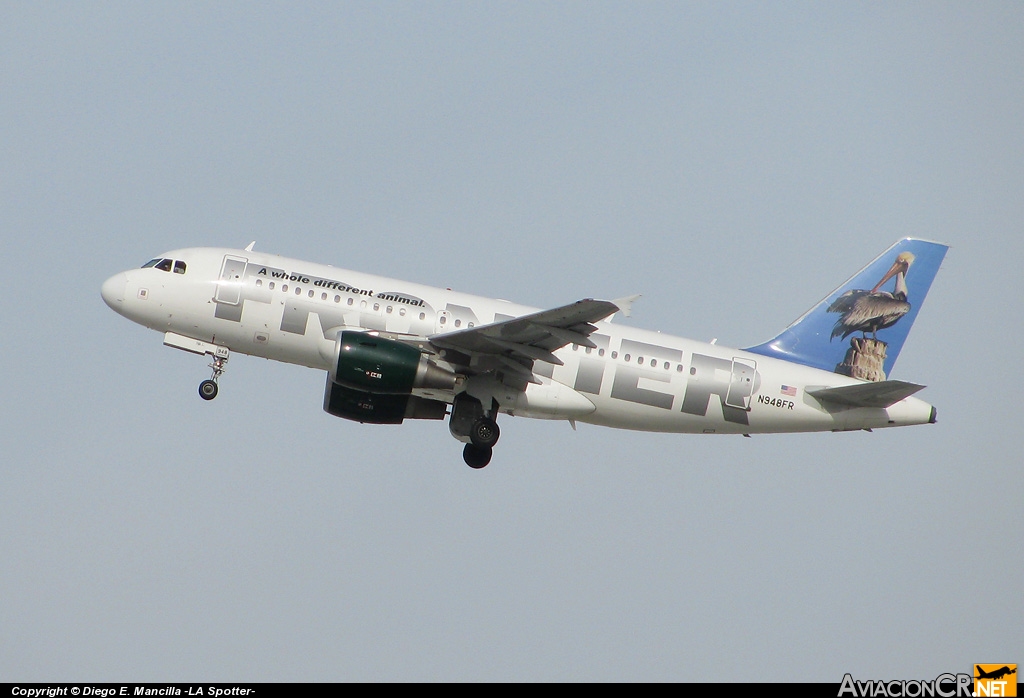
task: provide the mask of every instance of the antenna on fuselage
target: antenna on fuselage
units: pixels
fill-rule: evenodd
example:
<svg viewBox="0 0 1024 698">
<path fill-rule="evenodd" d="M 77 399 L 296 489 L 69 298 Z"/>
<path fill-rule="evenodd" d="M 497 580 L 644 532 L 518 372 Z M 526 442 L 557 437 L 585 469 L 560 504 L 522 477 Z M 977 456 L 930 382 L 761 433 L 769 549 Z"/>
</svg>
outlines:
<svg viewBox="0 0 1024 698">
<path fill-rule="evenodd" d="M 245 251 L 251 252 L 253 249 L 256 242 L 257 241 L 251 241 L 248 246 L 244 247 Z"/>
</svg>

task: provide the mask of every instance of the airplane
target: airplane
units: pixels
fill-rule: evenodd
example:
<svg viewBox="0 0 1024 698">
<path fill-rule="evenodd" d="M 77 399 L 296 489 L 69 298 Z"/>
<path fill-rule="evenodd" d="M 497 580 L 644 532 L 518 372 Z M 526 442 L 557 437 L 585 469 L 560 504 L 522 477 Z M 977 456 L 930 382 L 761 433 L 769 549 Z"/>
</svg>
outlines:
<svg viewBox="0 0 1024 698">
<path fill-rule="evenodd" d="M 980 679 L 989 679 L 998 680 L 1008 675 L 1016 673 L 1016 666 L 1012 670 L 1007 664 L 998 669 L 988 672 L 982 670 L 981 665 L 975 665 L 977 675 L 973 678 Z"/>
<path fill-rule="evenodd" d="M 334 416 L 369 424 L 399 424 L 407 419 L 448 420 L 449 432 L 464 445 L 462 458 L 472 469 L 487 466 L 499 437 L 498 414 L 582 423 L 641 431 L 710 434 L 753 434 L 859 430 L 936 423 L 936 408 L 913 396 L 925 386 L 887 378 L 949 246 L 909 237 L 900 240 L 769 341 L 740 350 L 613 323 L 616 312 L 629 316 L 635 296 L 612 301 L 589 298 L 546 310 L 255 251 L 253 242 L 244 249 L 198 247 L 165 252 L 138 268 L 115 274 L 102 284 L 101 295 L 107 305 L 122 316 L 163 334 L 164 345 L 211 358 L 212 375 L 198 386 L 203 400 L 214 400 L 232 351 L 326 371 L 323 410 Z"/>
</svg>

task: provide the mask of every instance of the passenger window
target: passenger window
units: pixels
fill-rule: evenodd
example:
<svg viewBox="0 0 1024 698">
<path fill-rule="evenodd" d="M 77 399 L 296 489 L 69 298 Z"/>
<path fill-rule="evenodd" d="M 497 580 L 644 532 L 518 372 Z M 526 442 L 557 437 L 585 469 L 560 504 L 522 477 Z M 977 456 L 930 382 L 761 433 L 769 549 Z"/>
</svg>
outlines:
<svg viewBox="0 0 1024 698">
<path fill-rule="evenodd" d="M 326 293 L 322 293 L 321 296 L 321 300 L 326 301 L 328 297 L 328 296 Z"/>
<path fill-rule="evenodd" d="M 336 295 L 334 298 L 334 302 L 336 303 L 340 303 L 341 298 L 340 295 Z"/>
<path fill-rule="evenodd" d="M 269 290 L 274 290 L 275 286 L 275 282 L 271 281 L 269 284 Z"/>
<path fill-rule="evenodd" d="M 611 357 L 613 360 L 618 358 L 618 352 L 616 351 L 612 351 L 611 356 Z"/>
<path fill-rule="evenodd" d="M 175 261 L 173 271 L 177 274 L 185 274 L 186 270 L 186 264 L 181 261 Z"/>
<path fill-rule="evenodd" d="M 624 355 L 624 360 L 627 362 L 631 361 L 630 360 L 630 353 L 629 355 L 628 353 Z"/>
<path fill-rule="evenodd" d="M 457 327 L 457 328 L 461 326 L 461 321 L 460 319 L 456 319 L 454 323 L 455 327 Z"/>
<path fill-rule="evenodd" d="M 313 298 L 314 296 L 314 292 L 311 288 L 308 292 L 308 296 L 309 298 Z"/>
<path fill-rule="evenodd" d="M 664 368 L 665 370 L 669 370 L 670 368 L 670 362 L 666 361 L 665 363 L 664 361 Z"/>
<path fill-rule="evenodd" d="M 350 296 L 347 300 L 347 304 L 348 306 L 352 306 L 354 303 L 354 299 L 351 297 Z"/>
<path fill-rule="evenodd" d="M 156 264 L 156 268 L 162 271 L 170 272 L 172 267 L 172 260 L 168 259 L 162 259 Z"/>
<path fill-rule="evenodd" d="M 379 311 L 380 309 L 380 304 L 376 303 L 373 306 L 373 310 L 375 311 Z"/>
<path fill-rule="evenodd" d="M 393 310 L 393 306 L 389 306 L 391 305 L 387 306 L 386 311 L 388 314 L 392 314 Z"/>
<path fill-rule="evenodd" d="M 425 318 L 425 313 L 421 312 L 419 315 L 419 319 L 422 320 L 426 319 Z"/>
<path fill-rule="evenodd" d="M 261 287 L 262 285 L 262 279 L 257 279 L 255 284 L 257 287 Z"/>
<path fill-rule="evenodd" d="M 283 292 L 287 292 L 288 290 L 288 286 L 287 284 L 283 284 L 282 286 L 282 290 Z"/>
</svg>

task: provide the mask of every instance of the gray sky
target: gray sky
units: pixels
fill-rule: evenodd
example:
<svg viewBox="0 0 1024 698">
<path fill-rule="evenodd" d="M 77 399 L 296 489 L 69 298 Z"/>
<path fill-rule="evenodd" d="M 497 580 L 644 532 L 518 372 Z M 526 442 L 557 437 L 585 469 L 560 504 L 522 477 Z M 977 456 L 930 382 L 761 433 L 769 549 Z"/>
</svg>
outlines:
<svg viewBox="0 0 1024 698">
<path fill-rule="evenodd" d="M 2 457 L 0 472 L 0 680 L 718 680 L 812 680 L 926 678 L 981 662 L 1024 662 L 1018 380 L 1024 205 L 1024 5 L 1017 3 L 338 3 L 334 4 L 6 3 L 0 11 L 0 285 L 7 300 L 0 342 Z M 114 314 L 98 296 L 103 279 L 172 248 L 207 245 L 244 246 L 540 306 L 643 292 L 629 324 L 737 346 L 761 343 L 903 235 L 952 244 L 893 376 L 929 385 L 920 396 L 938 406 L 938 425 L 864 433 L 729 437 L 642 434 L 505 417 L 492 465 L 472 472 L 442 422 L 366 427 L 324 414 L 320 372 L 234 355 L 216 401 L 201 402 L 195 387 L 209 372 L 202 358 L 161 346 L 161 337 Z"/>
</svg>

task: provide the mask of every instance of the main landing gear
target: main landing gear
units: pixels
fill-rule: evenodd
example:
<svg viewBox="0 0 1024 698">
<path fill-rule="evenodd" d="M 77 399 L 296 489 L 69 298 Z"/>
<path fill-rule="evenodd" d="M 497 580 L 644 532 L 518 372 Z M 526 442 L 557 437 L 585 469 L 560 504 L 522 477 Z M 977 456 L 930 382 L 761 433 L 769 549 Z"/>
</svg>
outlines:
<svg viewBox="0 0 1024 698">
<path fill-rule="evenodd" d="M 491 417 L 483 416 L 474 421 L 470 431 L 471 442 L 464 447 L 463 457 L 466 464 L 475 469 L 482 468 L 489 464 L 492 456 L 492 450 L 500 435 L 500 431 L 496 422 Z"/>
<path fill-rule="evenodd" d="M 494 417 L 497 413 L 497 404 L 492 405 L 492 410 L 485 414 L 481 401 L 465 393 L 460 393 L 454 400 L 449 426 L 452 435 L 461 441 L 467 442 L 463 452 L 464 461 L 472 468 L 479 469 L 489 464 L 492 456 L 492 450 L 500 435 L 500 431 Z"/>
<path fill-rule="evenodd" d="M 208 401 L 214 399 L 217 395 L 219 390 L 218 385 L 218 379 L 226 371 L 225 366 L 228 359 L 228 349 L 219 347 L 217 353 L 213 355 L 213 362 L 209 365 L 213 372 L 211 378 L 201 382 L 199 386 L 199 394 L 201 398 Z"/>
<path fill-rule="evenodd" d="M 477 447 L 472 444 L 466 444 L 463 453 L 464 460 L 469 467 L 476 469 L 482 468 L 489 464 L 492 457 L 492 449 Z"/>
</svg>

